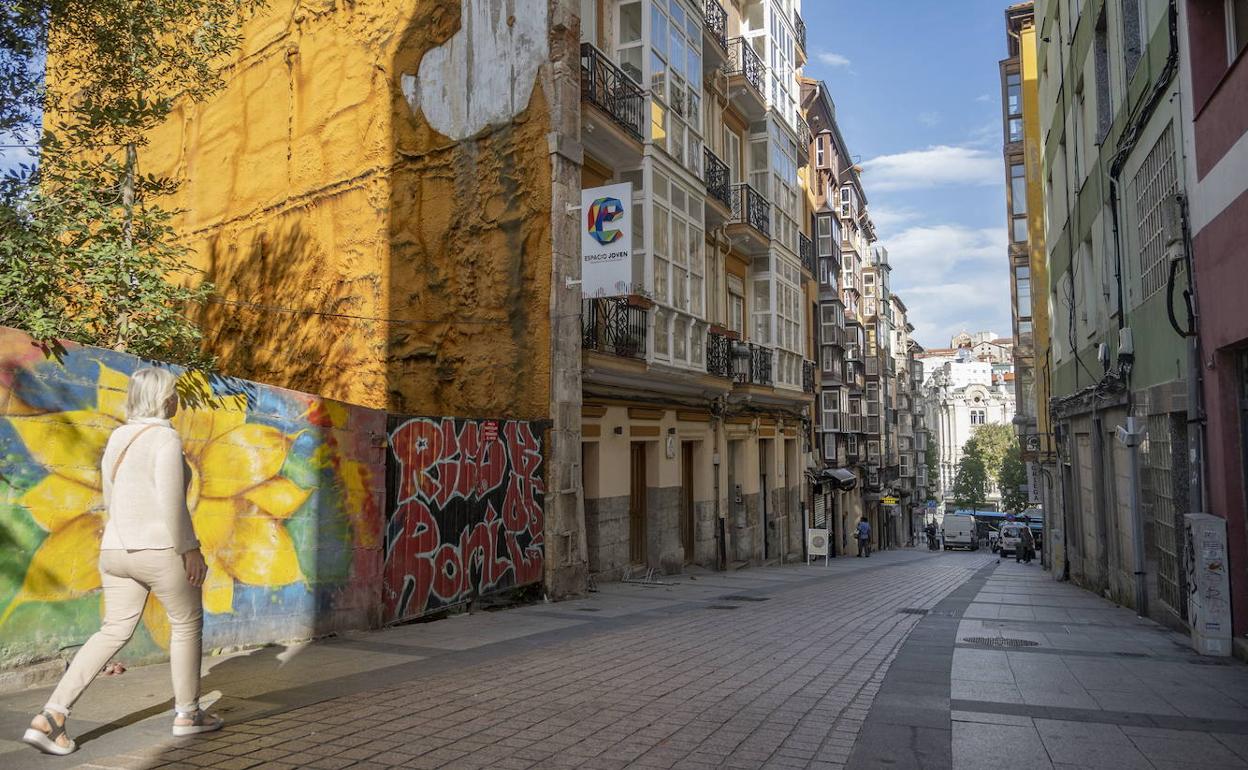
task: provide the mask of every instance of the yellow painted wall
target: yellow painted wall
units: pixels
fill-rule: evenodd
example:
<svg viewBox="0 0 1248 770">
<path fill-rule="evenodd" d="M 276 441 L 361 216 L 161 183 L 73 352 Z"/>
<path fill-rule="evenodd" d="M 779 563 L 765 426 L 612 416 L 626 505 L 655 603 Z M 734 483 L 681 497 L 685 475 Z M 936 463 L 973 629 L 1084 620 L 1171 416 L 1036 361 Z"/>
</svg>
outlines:
<svg viewBox="0 0 1248 770">
<path fill-rule="evenodd" d="M 139 157 L 143 172 L 173 173 L 188 180 L 172 204 L 185 210 L 180 229 L 195 250 L 195 262 L 217 286 L 219 300 L 200 312 L 209 347 L 230 374 L 397 412 L 537 418 L 549 414 L 549 305 L 551 172 L 548 157 L 549 114 L 540 78 L 516 116 L 457 141 L 439 133 L 402 92 L 403 77 L 418 74 L 424 57 L 460 31 L 460 0 L 360 0 L 356 2 L 273 0 L 263 15 L 247 24 L 238 61 L 226 74 L 227 87 L 205 104 L 182 105 Z"/>
<path fill-rule="evenodd" d="M 1048 306 L 1049 282 L 1046 256 L 1044 206 L 1045 184 L 1039 110 L 1036 28 L 1030 25 L 1022 29 L 1020 39 L 1024 134 L 1024 156 L 1028 201 L 1028 237 L 1031 283 L 1031 312 L 1033 327 L 1036 412 L 1043 453 L 1052 451 L 1048 403 L 1050 394 L 1051 350 L 1049 310 Z"/>
</svg>

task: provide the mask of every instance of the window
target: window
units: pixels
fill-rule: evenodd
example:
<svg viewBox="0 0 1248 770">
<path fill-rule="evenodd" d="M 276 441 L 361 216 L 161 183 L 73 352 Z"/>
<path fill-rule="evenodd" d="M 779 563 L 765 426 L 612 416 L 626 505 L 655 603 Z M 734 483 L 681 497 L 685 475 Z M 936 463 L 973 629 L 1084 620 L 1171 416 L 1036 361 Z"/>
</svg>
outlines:
<svg viewBox="0 0 1248 770">
<path fill-rule="evenodd" d="M 837 461 L 837 449 L 836 434 L 830 433 L 822 435 L 823 447 L 823 456 L 825 460 L 833 461 Z"/>
<path fill-rule="evenodd" d="M 597 46 L 597 4 L 596 0 L 580 0 L 581 40 Z"/>
<path fill-rule="evenodd" d="M 1168 277 L 1165 253 L 1162 214 L 1166 199 L 1177 191 L 1178 185 L 1172 127 L 1167 126 L 1144 160 L 1133 181 L 1136 209 L 1141 285 L 1139 301 L 1144 301 L 1165 287 Z"/>
<path fill-rule="evenodd" d="M 643 55 L 642 36 L 642 2 L 626 2 L 619 5 L 617 36 L 617 60 L 621 69 L 638 84 L 644 83 L 642 68 Z"/>
<path fill-rule="evenodd" d="M 1107 11 L 1103 7 L 1096 23 L 1093 45 L 1094 63 L 1094 72 L 1096 80 L 1096 144 L 1100 145 L 1108 134 L 1113 118 L 1112 114 L 1113 110 L 1108 55 Z"/>
<path fill-rule="evenodd" d="M 972 425 L 981 425 L 985 424 L 986 418 L 986 409 L 970 409 L 970 421 Z"/>
<path fill-rule="evenodd" d="M 816 167 L 821 168 L 825 167 L 826 159 L 825 145 L 826 137 L 821 135 L 817 138 L 816 145 Z"/>
<path fill-rule="evenodd" d="M 821 257 L 830 256 L 833 252 L 833 246 L 834 242 L 833 238 L 834 230 L 833 222 L 834 218 L 830 215 L 824 214 L 816 217 L 817 226 L 816 237 L 817 255 Z"/>
<path fill-rule="evenodd" d="M 1140 61 L 1145 43 L 1145 16 L 1143 6 L 1145 0 L 1124 0 L 1122 9 L 1123 15 L 1123 34 L 1124 44 L 1123 49 L 1125 64 L 1126 76 L 1129 81 L 1136 70 Z"/>
<path fill-rule="evenodd" d="M 1017 313 L 1021 317 L 1029 317 L 1031 313 L 1031 302 L 1030 271 L 1029 266 L 1015 266 L 1015 285 Z"/>
<path fill-rule="evenodd" d="M 650 80 L 652 141 L 665 149 L 674 160 L 696 174 L 700 174 L 702 157 L 701 142 L 702 33 L 699 24 L 690 24 L 681 3 L 651 3 L 650 54 Z M 689 37 L 696 26 L 697 38 Z"/>
<path fill-rule="evenodd" d="M 1023 141 L 1023 122 L 1021 118 L 1016 117 L 1008 119 L 1008 142 L 1015 143 Z"/>
<path fill-rule="evenodd" d="M 1234 62 L 1248 45 L 1248 0 L 1225 0 L 1226 10 L 1226 25 L 1228 36 L 1228 60 Z"/>
<path fill-rule="evenodd" d="M 840 396 L 839 389 L 825 389 L 821 394 L 822 428 L 828 431 L 840 431 Z"/>
<path fill-rule="evenodd" d="M 1008 116 L 1017 116 L 1022 114 L 1021 89 L 1021 77 L 1019 73 L 1011 73 L 1007 75 L 1007 96 L 1006 101 Z"/>
<path fill-rule="evenodd" d="M 845 437 L 847 455 L 853 456 L 857 456 L 859 452 L 858 447 L 858 436 L 851 433 Z"/>
</svg>

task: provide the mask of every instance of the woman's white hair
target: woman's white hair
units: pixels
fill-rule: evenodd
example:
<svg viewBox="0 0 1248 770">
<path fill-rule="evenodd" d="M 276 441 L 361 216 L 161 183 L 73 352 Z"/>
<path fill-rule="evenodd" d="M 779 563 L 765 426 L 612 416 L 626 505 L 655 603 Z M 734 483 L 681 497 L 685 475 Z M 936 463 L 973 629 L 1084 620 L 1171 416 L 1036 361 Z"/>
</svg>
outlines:
<svg viewBox="0 0 1248 770">
<path fill-rule="evenodd" d="M 149 367 L 136 371 L 130 378 L 125 409 L 127 419 L 157 418 L 166 419 L 172 416 L 168 406 L 169 399 L 176 394 L 177 377 L 171 372 L 165 369 Z"/>
</svg>

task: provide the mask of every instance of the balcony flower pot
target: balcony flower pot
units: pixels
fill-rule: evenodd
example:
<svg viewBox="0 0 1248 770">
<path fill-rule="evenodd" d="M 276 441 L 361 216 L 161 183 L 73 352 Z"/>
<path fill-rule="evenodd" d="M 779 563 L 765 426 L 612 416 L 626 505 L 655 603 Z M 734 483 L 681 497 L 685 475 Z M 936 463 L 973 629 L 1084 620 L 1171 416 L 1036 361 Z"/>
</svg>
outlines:
<svg viewBox="0 0 1248 770">
<path fill-rule="evenodd" d="M 637 294 L 630 294 L 626 296 L 626 301 L 629 306 L 648 310 L 655 305 L 654 301 L 647 297 Z"/>
</svg>

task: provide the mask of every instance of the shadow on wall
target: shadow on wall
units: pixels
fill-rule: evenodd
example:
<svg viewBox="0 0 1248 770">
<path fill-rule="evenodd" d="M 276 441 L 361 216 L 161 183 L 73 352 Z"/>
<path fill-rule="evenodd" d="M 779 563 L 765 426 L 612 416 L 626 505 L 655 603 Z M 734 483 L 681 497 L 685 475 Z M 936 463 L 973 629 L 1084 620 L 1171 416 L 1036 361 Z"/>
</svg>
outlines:
<svg viewBox="0 0 1248 770">
<path fill-rule="evenodd" d="M 547 0 L 519 0 L 512 20 L 491 11 L 489 2 L 463 2 L 460 14 L 477 14 L 471 21 L 433 12 L 434 24 L 421 13 L 414 14 L 396 49 L 393 119 L 395 162 L 391 176 L 389 295 L 390 316 L 398 320 L 389 326 L 387 372 L 390 411 L 399 413 L 482 415 L 538 420 L 549 415 L 550 365 L 551 176 L 547 135 L 552 129 L 537 68 L 546 60 Z M 472 57 L 464 54 L 467 31 L 472 31 Z M 489 100 L 468 100 L 468 92 L 492 94 Z"/>
<path fill-rule="evenodd" d="M 365 375 L 354 367 L 341 364 L 359 359 L 361 352 L 350 349 L 365 340 L 385 338 L 384 323 L 371 319 L 368 298 L 380 295 L 380 280 L 375 273 L 352 279 L 326 267 L 333 263 L 315 238 L 309 236 L 292 215 L 287 222 L 266 223 L 267 230 L 239 236 L 218 236 L 208 243 L 204 276 L 218 288 L 214 299 L 202 307 L 198 320 L 205 333 L 205 347 L 217 356 L 220 371 L 244 373 L 264 382 L 281 382 L 296 390 L 311 393 L 345 393 Z"/>
<path fill-rule="evenodd" d="M 205 644 L 209 649 L 305 638 L 335 630 L 376 626 L 380 604 L 381 540 L 385 485 L 385 413 L 232 378 L 203 376 L 169 366 L 180 377 L 179 388 L 188 403 L 174 418 L 192 474 L 187 502 L 211 572 L 205 587 Z M 122 423 L 129 374 L 151 362 L 111 351 L 68 344 L 62 360 L 47 359 L 24 333 L 0 327 L 0 669 L 53 658 L 79 645 L 98 628 L 101 606 L 97 560 L 105 516 L 101 496 L 100 458 L 111 431 Z M 165 657 L 170 630 L 163 610 L 152 597 L 126 656 L 141 663 Z"/>
</svg>

